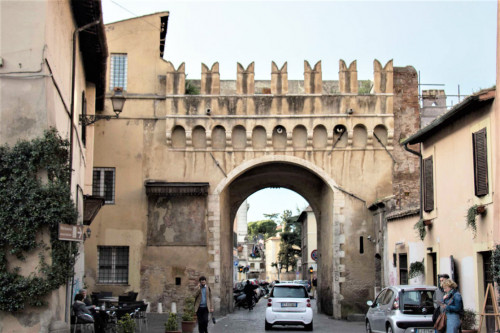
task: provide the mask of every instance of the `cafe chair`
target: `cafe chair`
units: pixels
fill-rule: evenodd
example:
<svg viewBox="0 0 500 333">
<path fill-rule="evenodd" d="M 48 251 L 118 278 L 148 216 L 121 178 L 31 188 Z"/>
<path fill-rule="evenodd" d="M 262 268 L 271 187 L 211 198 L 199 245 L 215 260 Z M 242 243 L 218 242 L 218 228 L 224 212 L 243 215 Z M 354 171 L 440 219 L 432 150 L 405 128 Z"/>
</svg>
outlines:
<svg viewBox="0 0 500 333">
<path fill-rule="evenodd" d="M 146 303 L 142 303 L 139 308 L 138 307 L 134 313 L 134 318 L 139 328 L 139 332 L 142 332 L 143 328 L 146 330 L 143 332 L 148 332 L 148 320 L 146 312 L 148 304 Z"/>
<path fill-rule="evenodd" d="M 95 323 L 83 323 L 78 321 L 78 317 L 72 314 L 71 319 L 71 332 L 75 333 L 79 332 L 80 333 L 95 333 L 94 324 Z"/>
</svg>

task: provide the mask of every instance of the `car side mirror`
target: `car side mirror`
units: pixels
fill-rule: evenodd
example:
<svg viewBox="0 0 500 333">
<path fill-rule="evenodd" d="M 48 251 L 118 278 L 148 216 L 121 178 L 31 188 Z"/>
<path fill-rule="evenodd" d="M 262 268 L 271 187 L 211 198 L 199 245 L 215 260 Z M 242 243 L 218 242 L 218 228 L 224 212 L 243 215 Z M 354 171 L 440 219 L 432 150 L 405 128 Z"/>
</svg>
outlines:
<svg viewBox="0 0 500 333">
<path fill-rule="evenodd" d="M 371 307 L 373 306 L 373 302 L 370 300 L 366 302 L 367 305 Z"/>
</svg>

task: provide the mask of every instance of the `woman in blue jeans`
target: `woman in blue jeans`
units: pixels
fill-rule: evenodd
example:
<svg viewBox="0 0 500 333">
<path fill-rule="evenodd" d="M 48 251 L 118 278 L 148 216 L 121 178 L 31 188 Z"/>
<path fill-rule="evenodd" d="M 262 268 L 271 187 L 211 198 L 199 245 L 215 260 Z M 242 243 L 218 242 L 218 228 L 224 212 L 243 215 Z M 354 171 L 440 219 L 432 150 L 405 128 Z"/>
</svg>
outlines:
<svg viewBox="0 0 500 333">
<path fill-rule="evenodd" d="M 445 293 L 442 306 L 441 304 L 442 309 L 446 314 L 447 319 L 446 324 L 446 333 L 459 333 L 461 324 L 460 318 L 460 314 L 463 313 L 463 304 L 461 295 L 457 289 L 457 285 L 452 279 L 448 279 L 443 281 L 442 286 Z"/>
</svg>

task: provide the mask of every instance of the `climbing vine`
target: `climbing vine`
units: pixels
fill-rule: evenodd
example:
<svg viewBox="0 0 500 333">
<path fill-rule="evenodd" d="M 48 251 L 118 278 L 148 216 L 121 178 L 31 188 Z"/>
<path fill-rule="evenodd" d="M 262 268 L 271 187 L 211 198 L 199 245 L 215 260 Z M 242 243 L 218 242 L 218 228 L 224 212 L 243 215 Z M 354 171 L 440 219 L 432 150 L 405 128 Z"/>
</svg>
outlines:
<svg viewBox="0 0 500 333">
<path fill-rule="evenodd" d="M 43 137 L 28 141 L 20 141 L 14 147 L 0 146 L 0 310 L 12 312 L 23 310 L 27 305 L 38 307 L 46 305 L 45 296 L 65 283 L 73 274 L 73 268 L 77 250 L 75 245 L 70 252 L 69 242 L 58 240 L 58 223 L 76 224 L 77 212 L 71 197 L 69 185 L 70 175 L 68 160 L 69 152 L 69 142 L 61 138 L 54 128 L 45 132 Z M 28 274 L 21 274 L 21 269 L 8 262 L 25 261 L 27 255 L 32 256 L 38 254 L 39 262 L 35 270 Z M 50 235 L 50 245 L 44 243 L 40 234 L 48 232 Z"/>
</svg>

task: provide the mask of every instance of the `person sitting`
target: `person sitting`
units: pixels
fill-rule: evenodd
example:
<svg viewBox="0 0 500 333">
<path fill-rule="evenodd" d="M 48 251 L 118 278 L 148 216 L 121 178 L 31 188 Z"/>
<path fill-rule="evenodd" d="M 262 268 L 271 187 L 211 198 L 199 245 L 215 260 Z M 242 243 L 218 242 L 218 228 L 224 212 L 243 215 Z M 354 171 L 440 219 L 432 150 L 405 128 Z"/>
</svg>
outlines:
<svg viewBox="0 0 500 333">
<path fill-rule="evenodd" d="M 76 323 L 80 324 L 81 323 L 94 323 L 94 318 L 84 302 L 84 298 L 83 294 L 76 294 L 75 296 L 75 300 L 73 306 L 74 316 L 75 314 L 76 319 Z"/>
</svg>

